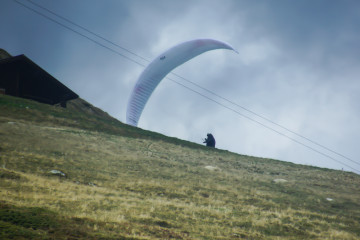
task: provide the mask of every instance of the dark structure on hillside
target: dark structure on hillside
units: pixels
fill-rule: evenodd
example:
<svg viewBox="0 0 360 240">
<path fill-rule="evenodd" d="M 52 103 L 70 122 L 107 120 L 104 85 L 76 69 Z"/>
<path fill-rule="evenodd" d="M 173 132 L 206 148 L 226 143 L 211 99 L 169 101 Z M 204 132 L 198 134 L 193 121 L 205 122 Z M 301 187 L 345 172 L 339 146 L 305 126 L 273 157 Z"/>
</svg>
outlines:
<svg viewBox="0 0 360 240">
<path fill-rule="evenodd" d="M 39 102 L 53 105 L 59 103 L 62 107 L 66 107 L 66 102 L 70 100 L 78 98 L 79 96 L 64 85 L 28 58 L 24 55 L 21 55 L 13 57 L 0 48 L 0 94 L 4 94 L 35 100 Z"/>
</svg>

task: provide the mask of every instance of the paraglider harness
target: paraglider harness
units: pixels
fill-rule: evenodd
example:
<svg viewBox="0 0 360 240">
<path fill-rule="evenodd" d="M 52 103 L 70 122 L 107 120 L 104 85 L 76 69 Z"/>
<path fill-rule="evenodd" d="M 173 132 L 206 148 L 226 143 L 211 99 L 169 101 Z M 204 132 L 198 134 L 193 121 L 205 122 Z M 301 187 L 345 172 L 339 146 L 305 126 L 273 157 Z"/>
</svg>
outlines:
<svg viewBox="0 0 360 240">
<path fill-rule="evenodd" d="M 211 147 L 215 147 L 215 143 L 216 143 L 215 139 L 212 134 L 208 133 L 207 136 L 207 138 L 205 138 L 203 143 L 206 143 L 206 146 Z"/>
</svg>

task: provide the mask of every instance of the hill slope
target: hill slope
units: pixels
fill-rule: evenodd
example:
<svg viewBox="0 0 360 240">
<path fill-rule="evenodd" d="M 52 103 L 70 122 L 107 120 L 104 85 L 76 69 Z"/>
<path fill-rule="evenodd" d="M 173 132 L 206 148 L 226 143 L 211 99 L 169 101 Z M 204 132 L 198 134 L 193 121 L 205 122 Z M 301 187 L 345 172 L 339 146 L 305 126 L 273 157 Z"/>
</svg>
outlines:
<svg viewBox="0 0 360 240">
<path fill-rule="evenodd" d="M 0 95 L 0 238 L 51 239 L 233 239 L 239 238 L 256 239 L 360 239 L 360 176 L 356 174 L 240 155 L 210 148 L 125 125 L 97 110 L 85 102 L 78 102 L 66 109 L 8 96 Z"/>
</svg>

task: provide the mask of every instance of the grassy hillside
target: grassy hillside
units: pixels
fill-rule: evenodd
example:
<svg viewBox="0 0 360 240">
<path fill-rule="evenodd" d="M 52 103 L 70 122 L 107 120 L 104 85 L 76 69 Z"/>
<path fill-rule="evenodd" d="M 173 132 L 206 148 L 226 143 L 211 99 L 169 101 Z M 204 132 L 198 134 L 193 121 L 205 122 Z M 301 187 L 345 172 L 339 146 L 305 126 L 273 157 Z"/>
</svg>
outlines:
<svg viewBox="0 0 360 240">
<path fill-rule="evenodd" d="M 8 96 L 0 95 L 0 239 L 219 239 L 360 239 L 360 176 L 352 173 L 299 165 L 268 159 L 245 156 L 210 148 L 125 125 L 89 105 L 85 102 L 74 102 L 66 109 Z M 66 176 L 51 174 L 52 169 L 60 171 Z"/>
</svg>

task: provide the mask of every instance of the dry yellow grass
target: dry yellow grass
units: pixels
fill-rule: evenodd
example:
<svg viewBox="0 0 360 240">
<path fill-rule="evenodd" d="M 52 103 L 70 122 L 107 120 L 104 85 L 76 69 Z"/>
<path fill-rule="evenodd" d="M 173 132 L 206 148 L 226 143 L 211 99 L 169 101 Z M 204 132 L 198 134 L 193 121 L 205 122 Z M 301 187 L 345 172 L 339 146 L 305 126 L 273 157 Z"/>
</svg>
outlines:
<svg viewBox="0 0 360 240">
<path fill-rule="evenodd" d="M 68 231 L 80 238 L 131 239 L 234 239 L 238 238 L 257 239 L 355 239 L 360 238 L 360 203 L 359 176 L 352 173 L 323 169 L 240 155 L 206 148 L 175 144 L 167 138 L 155 140 L 140 138 L 82 127 L 68 126 L 74 119 L 62 117 L 69 110 L 61 110 L 58 116 L 47 117 L 46 111 L 34 108 L 36 113 L 38 120 L 30 119 L 19 114 L 12 118 L 13 112 L 6 116 L 0 114 L 0 201 L 15 209 L 41 208 L 49 211 L 74 229 L 65 231 L 59 227 L 40 231 L 51 239 L 56 232 L 59 239 L 68 237 L 59 233 Z M 65 172 L 66 177 L 53 176 L 49 172 L 54 169 Z M 272 181 L 277 178 L 283 178 L 288 181 L 277 185 Z M 8 224 L 0 215 L 0 226 Z M 216 169 L 206 167 L 216 165 Z M 331 203 L 326 198 L 335 199 Z"/>
</svg>

